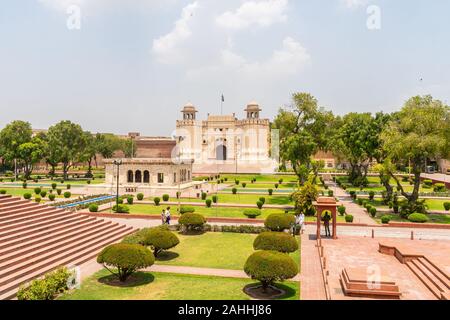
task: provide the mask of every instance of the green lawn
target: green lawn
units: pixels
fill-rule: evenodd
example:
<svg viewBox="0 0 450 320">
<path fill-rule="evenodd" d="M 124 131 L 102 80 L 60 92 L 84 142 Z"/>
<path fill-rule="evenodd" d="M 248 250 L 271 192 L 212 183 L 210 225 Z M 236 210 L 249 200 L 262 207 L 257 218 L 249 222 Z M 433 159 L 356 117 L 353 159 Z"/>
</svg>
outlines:
<svg viewBox="0 0 450 320">
<path fill-rule="evenodd" d="M 290 194 L 282 195 L 275 195 L 271 196 L 262 194 L 263 195 L 255 194 L 240 194 L 218 193 L 218 198 L 220 203 L 233 203 L 252 204 L 256 204 L 260 197 L 265 197 L 266 201 L 265 204 L 288 205 L 293 205 L 293 203 L 290 199 Z M 184 202 L 205 203 L 205 200 L 197 198 L 181 198 L 180 201 Z M 172 202 L 176 202 L 179 200 L 175 198 L 170 198 L 169 201 Z M 211 199 L 214 194 L 211 194 L 206 198 Z M 161 196 L 161 204 L 163 204 Z"/>
<path fill-rule="evenodd" d="M 223 179 L 227 178 L 228 179 L 227 183 L 234 183 L 235 179 L 240 181 L 240 183 L 245 182 L 249 185 L 252 178 L 256 178 L 256 182 L 274 183 L 278 183 L 279 179 L 283 179 L 283 183 L 286 183 L 291 182 L 295 183 L 299 180 L 298 179 L 295 175 L 263 175 L 241 174 L 235 175 L 233 174 L 224 174 L 226 175 L 221 175 L 221 180 L 223 177 Z"/>
<path fill-rule="evenodd" d="M 0 190 L 6 190 L 6 194 L 14 196 L 18 196 L 23 197 L 24 194 L 28 193 L 32 194 L 32 195 L 33 200 L 35 195 L 34 191 L 34 187 L 28 187 L 27 189 L 19 188 L 8 188 L 0 186 Z M 77 195 L 75 194 L 74 194 L 72 190 L 68 190 L 64 189 L 61 195 L 57 195 L 56 191 L 54 191 L 54 195 L 55 194 L 57 198 L 63 198 L 63 193 L 67 191 L 71 192 L 73 197 Z M 47 195 L 45 199 L 44 200 L 48 198 L 49 190 L 49 189 L 44 188 L 41 190 L 46 191 L 47 191 Z"/>
<path fill-rule="evenodd" d="M 138 272 L 126 285 L 119 285 L 114 277 L 106 270 L 101 270 L 84 281 L 80 289 L 69 292 L 61 296 L 59 300 L 251 300 L 243 291 L 243 288 L 249 284 L 255 283 L 255 281 L 247 279 L 224 278 L 220 277 L 187 275 L 181 274 Z M 287 291 L 287 295 L 279 299 L 285 300 L 299 300 L 300 283 L 288 281 L 277 285 Z"/>
<path fill-rule="evenodd" d="M 444 205 L 445 202 L 450 202 L 450 199 L 442 200 L 444 199 L 426 199 L 425 203 L 428 207 L 429 210 L 445 210 Z M 388 206 L 384 204 L 383 203 L 381 199 L 377 198 L 373 199 L 375 200 L 369 200 L 367 199 L 370 204 L 378 208 L 388 208 Z M 403 199 L 402 197 L 399 199 Z"/>
<path fill-rule="evenodd" d="M 444 215 L 431 214 L 427 215 L 430 220 L 426 223 L 446 224 L 450 224 L 450 215 Z M 391 217 L 391 221 L 400 222 L 410 222 L 409 220 L 401 218 L 399 215 L 391 214 L 387 214 Z M 381 217 L 386 214 L 381 214 L 379 213 L 375 219 L 378 223 L 381 223 Z"/>
<path fill-rule="evenodd" d="M 210 268 L 223 269 L 242 270 L 247 259 L 254 251 L 253 246 L 253 242 L 257 235 L 251 234 L 209 232 L 199 235 L 178 235 L 180 240 L 180 244 L 166 252 L 162 253 L 158 258 L 157 264 Z M 300 260 L 300 254 L 298 251 L 289 255 L 294 259 L 299 266 Z"/>
</svg>

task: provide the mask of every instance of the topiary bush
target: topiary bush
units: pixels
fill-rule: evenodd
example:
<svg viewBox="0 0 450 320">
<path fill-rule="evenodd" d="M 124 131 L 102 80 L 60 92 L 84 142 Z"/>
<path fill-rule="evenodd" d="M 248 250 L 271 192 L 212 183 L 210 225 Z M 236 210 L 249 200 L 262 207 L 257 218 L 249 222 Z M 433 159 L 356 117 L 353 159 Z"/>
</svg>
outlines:
<svg viewBox="0 0 450 320">
<path fill-rule="evenodd" d="M 370 191 L 369 194 L 369 198 L 372 202 L 373 201 L 375 196 L 375 192 L 374 191 Z"/>
<path fill-rule="evenodd" d="M 180 209 L 180 214 L 190 213 L 194 213 L 195 212 L 195 208 L 192 206 L 181 206 Z"/>
<path fill-rule="evenodd" d="M 179 224 L 184 227 L 184 231 L 203 231 L 203 227 L 206 222 L 206 221 L 205 217 L 199 214 L 193 213 L 187 213 L 182 215 L 178 221 Z"/>
<path fill-rule="evenodd" d="M 36 195 L 40 195 L 40 194 L 42 190 L 40 187 L 36 187 L 35 189 L 34 187 L 34 192 Z"/>
<path fill-rule="evenodd" d="M 118 213 L 129 213 L 130 209 L 126 205 L 118 204 L 117 206 L 117 204 L 112 207 L 113 212 Z"/>
<path fill-rule="evenodd" d="M 280 232 L 290 228 L 295 222 L 295 218 L 294 216 L 290 214 L 280 213 L 276 213 L 268 216 L 265 221 L 265 227 L 272 231 L 278 231 Z"/>
<path fill-rule="evenodd" d="M 235 180 L 235 185 L 239 185 L 240 183 L 240 181 L 239 180 Z"/>
<path fill-rule="evenodd" d="M 42 197 L 37 196 L 36 195 L 34 200 L 36 203 L 40 203 L 42 199 L 40 198 Z"/>
<path fill-rule="evenodd" d="M 251 219 L 253 219 L 261 215 L 261 210 L 259 209 L 245 209 L 243 213 L 246 216 Z"/>
<path fill-rule="evenodd" d="M 51 186 L 53 190 L 55 190 L 57 186 L 57 184 L 56 183 L 52 183 Z"/>
<path fill-rule="evenodd" d="M 444 202 L 443 207 L 444 205 L 444 209 L 447 211 L 450 211 L 450 202 Z"/>
<path fill-rule="evenodd" d="M 333 197 L 334 195 L 334 194 L 333 190 L 328 190 L 328 195 L 329 197 Z"/>
<path fill-rule="evenodd" d="M 278 189 L 279 185 L 277 182 L 274 186 L 275 186 L 275 189 Z"/>
<path fill-rule="evenodd" d="M 345 221 L 348 223 L 353 223 L 354 218 L 353 215 L 346 215 L 345 217 Z"/>
<path fill-rule="evenodd" d="M 425 214 L 417 213 L 413 213 L 408 216 L 408 220 L 415 223 L 425 223 L 429 221 L 429 219 Z"/>
<path fill-rule="evenodd" d="M 99 208 L 100 207 L 96 204 L 92 204 L 90 205 L 89 206 L 89 212 L 96 213 L 94 212 L 98 212 Z"/>
<path fill-rule="evenodd" d="M 5 194 L 7 193 L 6 190 L 2 189 L 1 191 L 0 189 L 0 194 L 4 195 Z"/>
<path fill-rule="evenodd" d="M 44 198 L 47 196 L 47 192 L 45 191 L 41 191 L 40 195 L 43 199 Z"/>
<path fill-rule="evenodd" d="M 388 215 L 383 215 L 381 218 L 382 225 L 383 224 L 389 224 L 389 223 L 391 219 L 392 218 Z"/>
<path fill-rule="evenodd" d="M 211 208 L 212 202 L 212 200 L 211 199 L 207 199 L 205 202 L 207 208 Z"/>
<path fill-rule="evenodd" d="M 71 189 L 71 185 L 69 184 L 67 184 L 66 187 L 67 190 L 70 190 Z"/>
<path fill-rule="evenodd" d="M 176 235 L 172 232 L 168 230 L 161 228 L 157 227 L 148 229 L 143 235 L 143 245 L 147 246 L 151 246 L 153 251 L 154 256 L 157 257 L 163 250 L 167 250 L 172 248 L 178 245 L 180 241 Z"/>
<path fill-rule="evenodd" d="M 283 281 L 294 277 L 299 273 L 298 267 L 294 260 L 287 254 L 275 251 L 257 251 L 250 256 L 247 260 L 244 267 L 245 273 L 253 279 L 260 281 L 264 292 L 269 286 L 274 284 L 277 281 Z"/>
<path fill-rule="evenodd" d="M 426 188 L 431 188 L 433 184 L 432 182 L 433 181 L 429 179 L 425 179 L 424 181 L 423 179 L 423 187 Z"/>
<path fill-rule="evenodd" d="M 271 197 L 273 194 L 273 189 L 268 189 L 268 193 Z"/>
<path fill-rule="evenodd" d="M 23 189 L 26 189 L 27 188 L 27 184 L 28 183 L 24 182 L 22 184 Z"/>
<path fill-rule="evenodd" d="M 262 208 L 264 204 L 262 201 L 257 201 L 256 204 L 258 208 L 258 209 L 262 209 Z"/>
<path fill-rule="evenodd" d="M 97 262 L 104 265 L 109 271 L 111 267 L 117 268 L 117 273 L 112 273 L 117 276 L 120 282 L 124 282 L 135 272 L 140 269 L 147 268 L 154 264 L 155 258 L 152 252 L 143 246 L 136 244 L 130 244 L 121 243 L 108 246 L 101 251 L 97 258 Z"/>
<path fill-rule="evenodd" d="M 159 206 L 161 199 L 159 197 L 155 197 L 153 200 L 155 205 L 158 206 Z"/>
<path fill-rule="evenodd" d="M 207 193 L 203 192 L 202 191 L 201 198 L 202 200 L 206 200 L 207 196 Z"/>
<path fill-rule="evenodd" d="M 22 196 L 25 198 L 23 199 L 30 200 L 32 196 L 31 193 L 26 193 Z"/>
<path fill-rule="evenodd" d="M 232 188 L 232 194 L 235 194 L 233 195 L 237 194 L 237 188 Z"/>
<path fill-rule="evenodd" d="M 164 194 L 162 197 L 162 198 L 164 202 L 168 202 L 170 197 L 168 194 Z"/>
<path fill-rule="evenodd" d="M 217 195 L 213 195 L 212 198 L 213 203 L 216 204 L 218 203 L 218 196 Z"/>
<path fill-rule="evenodd" d="M 277 251 L 285 253 L 289 253 L 297 251 L 299 247 L 296 239 L 291 235 L 287 233 L 281 232 L 263 232 L 258 235 L 255 239 L 252 247 L 256 250 L 268 250 Z"/>
<path fill-rule="evenodd" d="M 346 212 L 346 207 L 341 205 L 340 207 L 339 205 L 337 209 L 339 213 L 341 216 L 344 216 Z"/>
<path fill-rule="evenodd" d="M 377 209 L 374 207 L 370 207 L 368 210 L 369 213 L 374 219 L 377 213 Z"/>
<path fill-rule="evenodd" d="M 69 198 L 71 197 L 71 192 L 67 192 L 69 191 L 65 192 L 64 193 L 64 198 L 68 199 Z"/>
<path fill-rule="evenodd" d="M 144 198 L 144 194 L 142 193 L 138 193 L 137 195 L 137 199 L 138 201 L 142 201 Z"/>
<path fill-rule="evenodd" d="M 56 197 L 54 194 L 49 194 L 48 197 L 50 201 L 54 201 Z"/>
<path fill-rule="evenodd" d="M 128 197 L 127 198 L 127 202 L 129 205 L 133 205 L 134 201 L 134 198 L 130 196 Z"/>
<path fill-rule="evenodd" d="M 62 190 L 58 188 L 59 189 L 56 189 L 57 194 L 60 195 L 61 195 L 62 191 Z"/>
<path fill-rule="evenodd" d="M 260 197 L 259 200 L 260 201 L 264 204 L 265 204 L 266 200 L 266 198 L 264 197 Z"/>
<path fill-rule="evenodd" d="M 245 188 L 246 188 L 247 184 L 248 183 L 243 182 L 245 183 L 242 183 L 242 187 Z"/>
<path fill-rule="evenodd" d="M 434 186 L 434 192 L 446 192 L 446 187 L 444 183 L 436 183 Z"/>
</svg>

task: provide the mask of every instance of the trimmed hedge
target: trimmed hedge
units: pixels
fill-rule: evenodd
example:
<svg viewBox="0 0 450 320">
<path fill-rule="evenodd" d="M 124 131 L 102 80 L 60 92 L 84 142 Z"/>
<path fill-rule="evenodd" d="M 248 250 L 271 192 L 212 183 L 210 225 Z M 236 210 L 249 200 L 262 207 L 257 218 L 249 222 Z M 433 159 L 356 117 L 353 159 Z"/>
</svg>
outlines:
<svg viewBox="0 0 450 320">
<path fill-rule="evenodd" d="M 207 208 L 210 208 L 212 204 L 212 200 L 211 199 L 207 199 L 205 202 Z"/>
<path fill-rule="evenodd" d="M 41 188 L 37 187 L 35 189 L 34 187 L 34 192 L 36 195 L 40 195 L 40 194 L 42 190 Z"/>
<path fill-rule="evenodd" d="M 272 214 L 267 217 L 265 221 L 265 227 L 272 231 L 283 231 L 290 228 L 295 222 L 295 218 L 293 215 L 289 214 L 281 213 L 282 214 L 275 213 L 277 214 Z"/>
<path fill-rule="evenodd" d="M 53 300 L 58 294 L 62 293 L 68 289 L 67 285 L 69 279 L 74 275 L 68 269 L 64 267 L 47 274 L 43 278 L 32 280 L 29 284 L 23 285 L 19 288 L 17 295 L 18 300 Z"/>
<path fill-rule="evenodd" d="M 64 198 L 68 199 L 69 198 L 71 197 L 71 192 L 67 192 L 69 191 L 65 192 L 64 193 Z"/>
<path fill-rule="evenodd" d="M 370 207 L 368 210 L 371 216 L 374 217 L 375 217 L 377 213 L 377 209 L 374 207 Z"/>
<path fill-rule="evenodd" d="M 243 213 L 243 214 L 249 218 L 253 219 L 261 215 L 261 210 L 259 209 L 245 209 Z"/>
<path fill-rule="evenodd" d="M 180 214 L 193 213 L 195 212 L 195 208 L 192 206 L 181 206 L 180 209 Z"/>
<path fill-rule="evenodd" d="M 30 200 L 32 196 L 31 193 L 26 193 L 22 196 L 25 198 L 23 199 Z"/>
<path fill-rule="evenodd" d="M 168 202 L 170 198 L 171 197 L 167 194 L 164 194 L 162 197 L 162 198 L 164 202 Z"/>
<path fill-rule="evenodd" d="M 354 218 L 353 215 L 346 215 L 345 217 L 345 221 L 348 223 L 353 223 Z"/>
<path fill-rule="evenodd" d="M 297 251 L 299 247 L 296 239 L 292 235 L 282 232 L 263 232 L 256 237 L 253 244 L 253 248 L 256 250 L 269 250 L 282 252 L 289 253 Z"/>
<path fill-rule="evenodd" d="M 49 194 L 48 197 L 50 201 L 54 201 L 56 197 L 54 194 Z"/>
<path fill-rule="evenodd" d="M 258 208 L 258 209 L 262 209 L 264 204 L 262 201 L 257 201 L 256 204 Z"/>
<path fill-rule="evenodd" d="M 203 227 L 206 222 L 206 221 L 205 217 L 199 214 L 191 213 L 187 213 L 182 215 L 178 221 L 178 223 L 184 227 L 186 231 L 203 231 Z"/>
<path fill-rule="evenodd" d="M 268 189 L 268 193 L 271 197 L 273 194 L 273 189 Z"/>
<path fill-rule="evenodd" d="M 154 256 L 157 257 L 161 251 L 170 249 L 178 245 L 180 241 L 176 235 L 172 232 L 168 230 L 156 227 L 157 228 L 151 228 L 146 230 L 146 231 L 143 235 L 143 244 L 146 246 L 152 246 Z"/>
<path fill-rule="evenodd" d="M 343 216 L 345 215 L 346 211 L 346 207 L 341 205 L 342 206 L 338 206 L 338 208 L 337 208 L 340 215 Z"/>
<path fill-rule="evenodd" d="M 138 201 L 142 201 L 144 198 L 144 194 L 142 193 L 138 193 L 137 195 L 137 199 Z"/>
<path fill-rule="evenodd" d="M 108 246 L 101 251 L 97 258 L 97 262 L 107 267 L 115 267 L 117 270 L 117 276 L 121 282 L 125 282 L 129 276 L 138 270 L 149 267 L 154 264 L 155 258 L 152 252 L 143 246 L 136 244 L 130 244 L 120 243 Z"/>
<path fill-rule="evenodd" d="M 425 214 L 417 213 L 413 213 L 408 216 L 408 220 L 415 223 L 424 223 L 429 221 L 429 219 Z"/>
<path fill-rule="evenodd" d="M 157 206 L 159 206 L 161 199 L 159 197 L 155 197 L 154 199 L 153 197 L 154 204 Z"/>
<path fill-rule="evenodd" d="M 250 256 L 245 263 L 244 270 L 246 274 L 252 278 L 260 281 L 264 291 L 270 285 L 277 281 L 283 281 L 295 277 L 299 271 L 298 267 L 294 260 L 287 254 L 275 251 L 257 251 Z"/>
<path fill-rule="evenodd" d="M 444 202 L 443 207 L 444 205 L 444 209 L 447 211 L 450 211 L 450 202 Z"/>
<path fill-rule="evenodd" d="M 118 205 L 114 205 L 112 208 L 113 212 L 118 213 L 129 213 L 130 209 L 125 205 L 120 204 Z"/>
<path fill-rule="evenodd" d="M 98 206 L 97 204 L 92 204 L 90 205 L 89 206 L 89 212 L 93 212 L 92 213 L 98 212 L 99 207 Z"/>
<path fill-rule="evenodd" d="M 390 222 L 391 218 L 389 215 L 385 215 L 381 217 L 381 220 L 382 224 L 388 224 Z"/>
</svg>

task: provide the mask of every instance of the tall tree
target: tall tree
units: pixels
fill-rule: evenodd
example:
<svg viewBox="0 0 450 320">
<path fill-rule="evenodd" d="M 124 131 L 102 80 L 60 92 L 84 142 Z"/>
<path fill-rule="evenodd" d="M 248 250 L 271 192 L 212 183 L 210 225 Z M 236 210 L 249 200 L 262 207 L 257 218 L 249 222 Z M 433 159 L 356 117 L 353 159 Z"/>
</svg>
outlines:
<svg viewBox="0 0 450 320">
<path fill-rule="evenodd" d="M 122 145 L 121 149 L 123 152 L 126 158 L 133 158 L 136 156 L 137 152 L 137 148 L 135 140 L 131 139 L 125 139 L 122 141 Z"/>
<path fill-rule="evenodd" d="M 38 137 L 33 137 L 31 142 L 27 142 L 20 145 L 18 149 L 18 155 L 21 160 L 23 167 L 25 179 L 29 179 L 33 170 L 34 165 L 40 161 L 43 158 L 45 150 L 45 142 Z"/>
<path fill-rule="evenodd" d="M 57 124 L 49 128 L 47 136 L 49 151 L 59 163 L 62 163 L 63 167 L 63 173 L 64 179 L 68 179 L 68 171 L 73 166 L 74 162 L 80 159 L 85 147 L 85 138 L 83 130 L 80 126 L 69 121 L 62 121 Z"/>
<path fill-rule="evenodd" d="M 445 105 L 439 100 L 435 100 L 429 95 L 425 96 L 416 96 L 409 99 L 405 104 L 401 111 L 396 114 L 382 133 L 383 146 L 387 153 L 388 157 L 386 164 L 391 162 L 396 165 L 387 165 L 386 168 L 396 183 L 402 195 L 407 199 L 408 205 L 405 209 L 410 213 L 416 211 L 421 205 L 418 201 L 419 196 L 420 180 L 421 173 L 425 170 L 427 160 L 430 159 L 448 156 L 449 152 L 448 136 L 448 132 L 450 124 L 450 111 L 449 106 Z M 412 192 L 406 192 L 398 177 L 395 174 L 395 167 L 406 166 L 409 164 L 411 168 L 411 172 L 414 176 L 414 184 Z"/>
<path fill-rule="evenodd" d="M 92 164 L 98 152 L 98 145 L 96 137 L 91 134 L 91 133 L 87 131 L 88 132 L 84 132 L 83 137 L 85 146 L 81 153 L 79 160 L 82 162 L 87 162 L 88 166 L 88 170 L 85 177 L 89 178 L 93 177 L 92 170 Z"/>
<path fill-rule="evenodd" d="M 97 134 L 96 137 L 97 142 L 98 146 L 98 151 L 104 158 L 109 159 L 113 157 L 115 152 L 122 149 L 122 139 L 112 134 Z"/>
<path fill-rule="evenodd" d="M 2 151 L 2 156 L 5 160 L 10 162 L 16 159 L 20 161 L 19 146 L 25 143 L 31 142 L 32 136 L 32 131 L 31 124 L 27 122 L 21 121 L 13 121 L 0 131 L 0 143 Z"/>
</svg>

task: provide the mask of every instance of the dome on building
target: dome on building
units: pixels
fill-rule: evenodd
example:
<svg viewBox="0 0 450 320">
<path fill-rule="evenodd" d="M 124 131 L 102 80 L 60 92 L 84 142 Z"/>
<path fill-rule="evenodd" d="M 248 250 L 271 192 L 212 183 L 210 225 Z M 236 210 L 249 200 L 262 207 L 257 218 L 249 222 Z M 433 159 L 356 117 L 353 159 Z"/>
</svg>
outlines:
<svg viewBox="0 0 450 320">
<path fill-rule="evenodd" d="M 254 101 L 253 101 L 249 103 L 248 102 L 247 107 L 245 111 L 261 111 L 260 107 L 258 103 Z"/>
<path fill-rule="evenodd" d="M 197 112 L 195 106 L 191 103 L 189 103 L 191 102 L 187 103 L 184 107 L 182 112 Z"/>
</svg>

